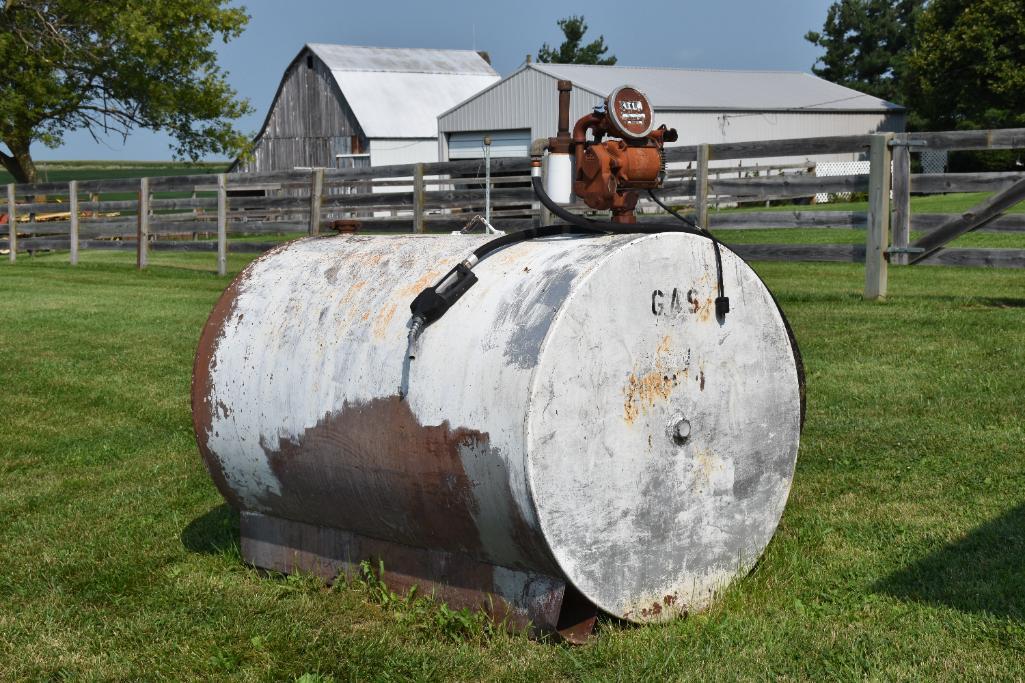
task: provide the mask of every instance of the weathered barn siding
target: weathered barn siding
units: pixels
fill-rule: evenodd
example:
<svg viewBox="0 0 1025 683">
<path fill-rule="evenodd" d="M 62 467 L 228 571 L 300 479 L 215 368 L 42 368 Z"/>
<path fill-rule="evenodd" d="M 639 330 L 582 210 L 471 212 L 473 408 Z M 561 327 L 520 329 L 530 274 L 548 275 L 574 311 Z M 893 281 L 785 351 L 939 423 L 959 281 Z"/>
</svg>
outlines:
<svg viewBox="0 0 1025 683">
<path fill-rule="evenodd" d="M 365 151 L 367 141 L 331 72 L 322 61 L 308 50 L 304 50 L 287 69 L 270 110 L 262 134 L 258 136 L 251 159 L 240 161 L 238 170 L 244 172 L 257 172 L 305 167 L 335 167 L 335 154 L 351 153 L 352 136 L 358 135 Z"/>
<path fill-rule="evenodd" d="M 289 170 L 298 167 L 336 167 L 337 155 L 361 154 L 355 161 L 381 165 L 437 161 L 437 114 L 499 80 L 499 76 L 478 52 L 467 50 L 384 48 L 346 45 L 306 44 L 286 70 L 264 124 L 254 143 L 253 155 L 245 161 L 236 162 L 233 169 L 243 172 Z"/>
</svg>

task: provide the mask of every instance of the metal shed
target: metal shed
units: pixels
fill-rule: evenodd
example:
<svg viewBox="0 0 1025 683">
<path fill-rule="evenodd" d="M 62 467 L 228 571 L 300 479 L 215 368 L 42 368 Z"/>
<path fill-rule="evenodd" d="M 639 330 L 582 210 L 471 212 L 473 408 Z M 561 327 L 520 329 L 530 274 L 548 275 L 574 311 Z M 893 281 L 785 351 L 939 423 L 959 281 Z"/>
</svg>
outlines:
<svg viewBox="0 0 1025 683">
<path fill-rule="evenodd" d="M 646 92 L 656 111 L 656 123 L 676 128 L 680 135 L 678 145 L 858 134 L 905 130 L 905 108 L 802 72 L 657 68 L 554 64 L 525 64 L 517 71 L 439 116 L 439 153 L 441 160 L 480 157 L 484 134 L 502 142 L 492 147 L 492 156 L 527 156 L 530 139 L 556 135 L 557 111 L 556 80 L 572 80 L 571 122 L 586 114 L 618 85 L 630 84 Z M 833 154 L 827 160 L 842 160 Z"/>
<path fill-rule="evenodd" d="M 255 138 L 252 158 L 237 161 L 233 170 L 248 172 L 289 169 L 300 167 L 354 165 L 378 165 L 437 161 L 437 115 L 499 80 L 499 76 L 479 52 L 460 50 L 385 48 L 322 44 L 307 44 L 286 69 L 261 130 Z"/>
</svg>

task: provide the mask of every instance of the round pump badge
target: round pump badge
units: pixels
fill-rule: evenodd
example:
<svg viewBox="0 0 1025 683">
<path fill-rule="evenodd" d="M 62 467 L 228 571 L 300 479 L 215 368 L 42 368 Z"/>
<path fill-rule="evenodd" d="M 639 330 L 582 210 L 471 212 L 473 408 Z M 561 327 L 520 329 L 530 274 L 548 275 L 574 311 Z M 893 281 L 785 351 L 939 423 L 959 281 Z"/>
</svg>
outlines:
<svg viewBox="0 0 1025 683">
<path fill-rule="evenodd" d="M 653 118 L 651 106 L 646 96 L 636 88 L 624 85 L 616 89 L 608 96 L 606 104 L 608 115 L 622 137 L 638 139 L 647 136 L 653 128 Z"/>
</svg>

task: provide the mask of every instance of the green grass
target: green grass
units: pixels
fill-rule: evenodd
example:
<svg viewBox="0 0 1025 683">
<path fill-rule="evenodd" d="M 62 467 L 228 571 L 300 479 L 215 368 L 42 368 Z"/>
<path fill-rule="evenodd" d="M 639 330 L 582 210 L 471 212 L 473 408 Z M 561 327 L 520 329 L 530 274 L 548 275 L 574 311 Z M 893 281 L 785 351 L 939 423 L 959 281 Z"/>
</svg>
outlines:
<svg viewBox="0 0 1025 683">
<path fill-rule="evenodd" d="M 163 176 L 213 174 L 227 171 L 229 162 L 175 162 L 165 161 L 155 162 L 133 161 L 60 161 L 56 162 L 37 162 L 38 182 L 61 182 L 76 180 L 112 179 Z M 6 170 L 0 169 L 0 185 L 9 183 L 14 180 Z"/>
<path fill-rule="evenodd" d="M 757 243 L 762 244 L 865 244 L 866 238 L 865 230 L 830 228 L 789 228 L 767 229 L 732 229 L 723 228 L 714 230 L 717 237 L 727 244 Z M 948 244 L 951 248 L 974 247 L 997 248 L 1025 248 L 1025 232 L 1001 232 L 989 233 L 975 232 L 963 235 Z M 912 232 L 911 241 L 927 233 Z"/>
<path fill-rule="evenodd" d="M 913 195 L 910 200 L 912 213 L 960 213 L 974 206 L 993 194 L 988 192 L 976 192 L 972 193 L 956 193 L 925 195 Z M 798 210 L 821 211 L 829 210 L 836 211 L 868 211 L 868 201 L 858 201 L 846 202 L 838 201 L 827 203 L 808 205 L 774 205 L 767 207 L 763 205 L 751 205 L 739 208 L 723 209 L 723 211 L 791 211 Z M 1025 203 L 1020 203 L 1008 210 L 1009 213 L 1025 213 Z"/>
<path fill-rule="evenodd" d="M 632 627 L 605 622 L 595 643 L 573 649 L 487 629 L 483 621 L 423 603 L 396 600 L 370 580 L 328 590 L 309 577 L 268 577 L 245 567 L 239 557 L 237 523 L 207 477 L 192 437 L 188 395 L 192 357 L 200 328 L 226 281 L 209 273 L 213 255 L 153 254 L 153 267 L 137 273 L 128 254 L 85 252 L 78 268 L 67 267 L 64 255 L 23 258 L 14 266 L 0 262 L 0 377 L 3 405 L 0 423 L 0 680 L 291 680 L 310 673 L 304 680 L 594 680 L 739 679 L 1012 680 L 1025 678 L 1025 487 L 1025 294 L 1021 272 L 930 267 L 890 269 L 890 300 L 878 305 L 860 300 L 863 268 L 852 264 L 755 264 L 790 316 L 806 362 L 808 411 L 791 498 L 776 537 L 754 572 L 736 584 L 713 611 L 660 626 Z M 232 255 L 230 265 L 236 271 L 246 259 Z"/>
<path fill-rule="evenodd" d="M 788 228 L 744 230 L 723 228 L 715 232 L 725 243 L 798 244 L 865 244 L 865 230 L 825 228 Z M 992 193 L 952 193 L 940 195 L 915 196 L 911 197 L 911 213 L 962 213 L 988 197 Z M 950 247 L 1025 248 L 1025 232 L 976 232 L 963 235 L 950 243 Z M 797 211 L 868 211 L 867 201 L 853 202 L 838 202 L 814 205 L 782 205 L 723 209 L 719 213 L 762 211 L 788 212 Z M 1011 207 L 1010 213 L 1025 213 L 1025 202 Z M 926 233 L 912 232 L 911 242 L 917 239 Z"/>
</svg>

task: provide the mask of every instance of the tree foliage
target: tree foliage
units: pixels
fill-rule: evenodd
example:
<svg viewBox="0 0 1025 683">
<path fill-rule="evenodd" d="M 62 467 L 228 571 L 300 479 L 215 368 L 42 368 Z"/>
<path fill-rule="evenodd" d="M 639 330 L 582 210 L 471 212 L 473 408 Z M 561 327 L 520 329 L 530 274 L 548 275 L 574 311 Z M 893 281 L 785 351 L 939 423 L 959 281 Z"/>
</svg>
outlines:
<svg viewBox="0 0 1025 683">
<path fill-rule="evenodd" d="M 804 38 L 825 50 L 812 69 L 814 73 L 827 80 L 894 102 L 901 102 L 903 98 L 902 83 L 915 33 L 917 20 L 925 0 L 838 0 L 829 7 L 822 31 L 809 31 Z"/>
<path fill-rule="evenodd" d="M 1025 0 L 931 0 L 922 16 L 915 48 L 909 59 L 907 90 L 917 125 L 930 129 L 969 129 L 1011 127 L 1025 127 Z"/>
<path fill-rule="evenodd" d="M 228 0 L 175 0 L 171 2 L 141 2 L 127 0 L 0 0 L 0 137 L 10 153 L 0 152 L 0 161 L 19 182 L 36 180 L 30 149 L 36 142 L 55 148 L 67 132 L 86 129 L 96 138 L 111 133 L 125 137 L 135 128 L 167 131 L 176 140 L 175 157 L 196 159 L 207 153 L 235 154 L 247 141 L 231 123 L 251 110 L 249 103 L 238 98 L 216 61 L 211 45 L 216 37 L 226 42 L 240 35 L 249 18 L 244 9 L 228 6 Z"/>
<path fill-rule="evenodd" d="M 558 49 L 554 49 L 545 42 L 539 50 L 537 56 L 538 62 L 572 64 L 586 64 L 613 65 L 618 61 L 614 55 L 604 56 L 608 50 L 602 35 L 589 43 L 582 45 L 583 38 L 588 28 L 583 16 L 571 16 L 557 21 L 558 26 L 564 35 L 565 39 Z"/>
</svg>

